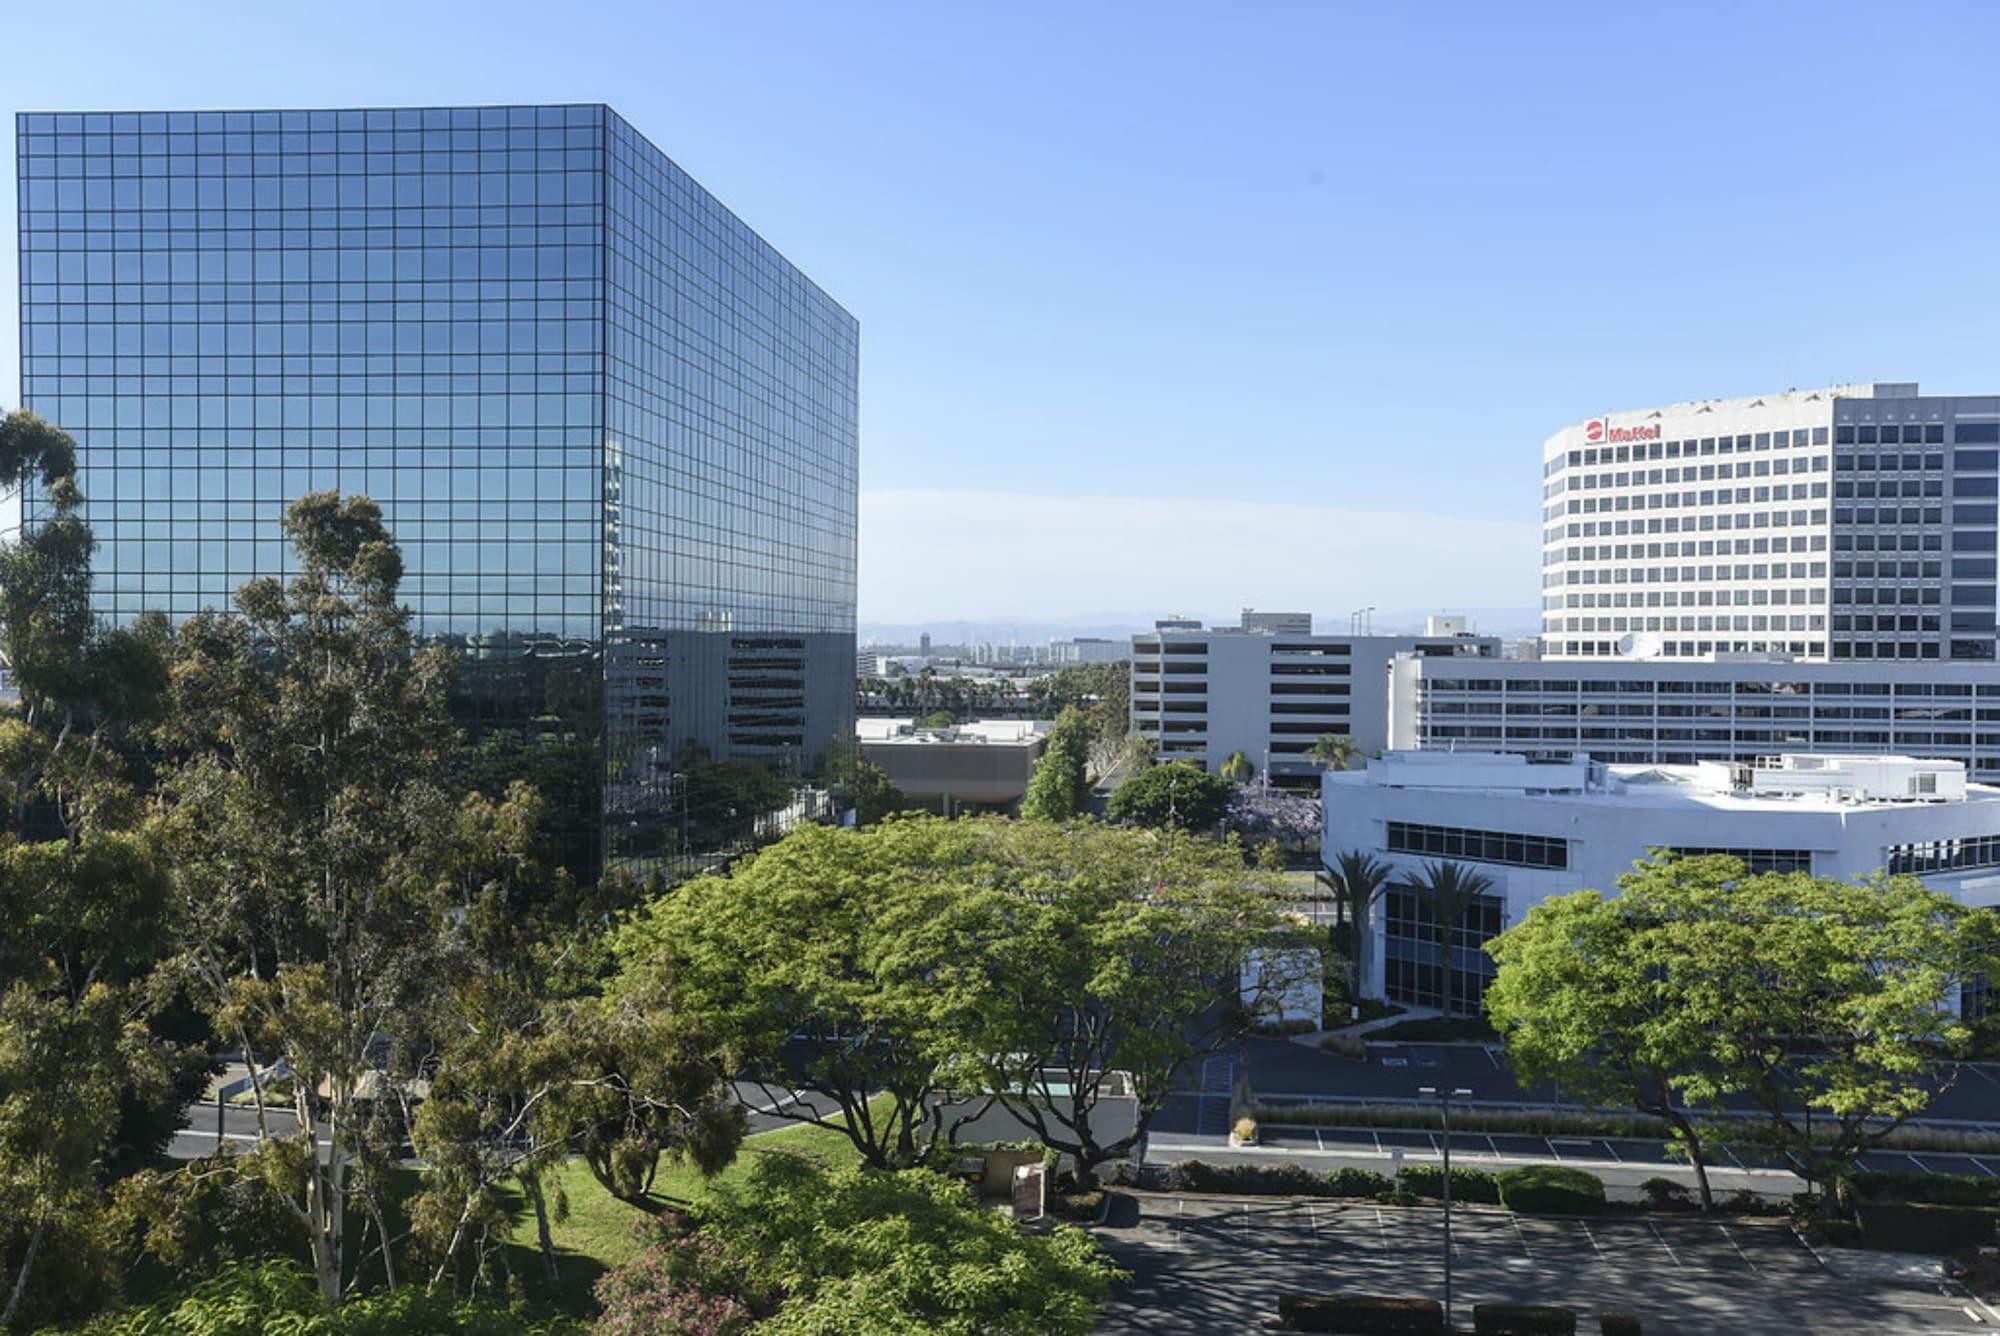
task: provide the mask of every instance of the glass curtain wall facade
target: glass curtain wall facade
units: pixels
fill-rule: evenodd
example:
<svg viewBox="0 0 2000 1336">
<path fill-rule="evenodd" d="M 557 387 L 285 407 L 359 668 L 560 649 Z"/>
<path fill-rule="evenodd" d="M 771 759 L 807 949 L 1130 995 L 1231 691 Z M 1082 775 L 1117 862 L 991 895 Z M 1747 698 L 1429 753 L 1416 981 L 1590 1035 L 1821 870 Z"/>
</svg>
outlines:
<svg viewBox="0 0 2000 1336">
<path fill-rule="evenodd" d="M 655 862 L 687 852 L 692 757 L 749 758 L 797 775 L 851 728 L 859 334 L 854 319 L 603 105 L 402 110 L 23 114 L 17 118 L 23 403 L 77 438 L 87 516 L 99 535 L 96 604 L 111 621 L 222 604 L 246 578 L 291 570 L 278 522 L 288 501 L 317 488 L 366 493 L 380 502 L 407 558 L 405 594 L 422 630 L 462 651 L 459 707 L 476 742 L 469 765 L 487 783 L 522 772 L 556 796 L 588 856 Z"/>
</svg>

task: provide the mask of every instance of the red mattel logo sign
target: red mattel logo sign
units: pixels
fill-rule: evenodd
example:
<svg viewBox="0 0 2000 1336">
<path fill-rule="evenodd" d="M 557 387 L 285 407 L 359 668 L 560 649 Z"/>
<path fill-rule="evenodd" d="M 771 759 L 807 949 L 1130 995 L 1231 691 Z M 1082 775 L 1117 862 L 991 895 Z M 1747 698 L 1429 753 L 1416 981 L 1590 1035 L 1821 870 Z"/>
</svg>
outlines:
<svg viewBox="0 0 2000 1336">
<path fill-rule="evenodd" d="M 1612 426 L 1605 419 L 1590 419 L 1585 424 L 1585 438 L 1588 443 L 1619 443 L 1658 440 L 1663 432 L 1658 424 L 1629 427 Z"/>
</svg>

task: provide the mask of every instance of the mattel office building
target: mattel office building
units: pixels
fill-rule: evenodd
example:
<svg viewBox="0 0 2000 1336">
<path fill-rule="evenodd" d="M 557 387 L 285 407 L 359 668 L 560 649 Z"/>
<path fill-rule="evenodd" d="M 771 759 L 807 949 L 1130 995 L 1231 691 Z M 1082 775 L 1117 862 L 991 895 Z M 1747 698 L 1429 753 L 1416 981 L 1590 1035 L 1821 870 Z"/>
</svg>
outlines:
<svg viewBox="0 0 2000 1336">
<path fill-rule="evenodd" d="M 459 705 L 478 759 L 566 788 L 590 856 L 648 863 L 689 852 L 706 816 L 694 777 L 733 757 L 801 775 L 853 728 L 858 328 L 851 315 L 606 106 L 25 115 L 17 117 L 23 402 L 77 438 L 87 515 L 100 537 L 95 601 L 110 620 L 224 604 L 244 579 L 288 569 L 279 515 L 302 492 L 333 487 L 377 498 L 407 555 L 405 594 L 424 632 L 461 649 Z"/>
</svg>

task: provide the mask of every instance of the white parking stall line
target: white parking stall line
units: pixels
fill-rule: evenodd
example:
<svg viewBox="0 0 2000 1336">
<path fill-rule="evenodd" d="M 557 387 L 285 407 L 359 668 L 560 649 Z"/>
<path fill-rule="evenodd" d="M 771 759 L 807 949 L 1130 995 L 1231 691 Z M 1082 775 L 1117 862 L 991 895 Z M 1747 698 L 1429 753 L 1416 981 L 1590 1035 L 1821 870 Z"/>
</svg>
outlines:
<svg viewBox="0 0 2000 1336">
<path fill-rule="evenodd" d="M 1740 1246 L 1725 1224 L 1718 1222 L 1716 1226 L 1753 1273 L 1761 1275 L 1761 1270 Z"/>
<path fill-rule="evenodd" d="M 1324 1151 L 1325 1147 L 1323 1137 L 1319 1129 L 1315 1126 L 1314 1133 L 1316 1147 L 1320 1150 Z"/>
<path fill-rule="evenodd" d="M 1486 1046 L 1483 1050 L 1496 1071 L 1500 1071 L 1504 1070 L 1503 1064 L 1499 1060 L 1492 1047 Z"/>
<path fill-rule="evenodd" d="M 1306 1204 L 1312 1234 L 1316 1243 L 1319 1238 L 1319 1231 L 1317 1223 L 1315 1206 L 1309 1200 Z"/>
<path fill-rule="evenodd" d="M 1531 1262 L 1535 1261 L 1535 1257 L 1528 1243 L 1525 1233 L 1521 1227 L 1518 1215 L 1510 1212 L 1509 1217 L 1527 1259 Z"/>
<path fill-rule="evenodd" d="M 1996 1078 L 1993 1074 L 1985 1070 L 1982 1065 L 1974 1063 L 1963 1064 L 1963 1069 L 1970 1071 L 1993 1084 L 2000 1085 L 2000 1078 Z"/>
<path fill-rule="evenodd" d="M 1996 1176 L 1995 1171 L 1987 1164 L 1977 1156 L 1967 1156 L 1971 1161 L 1981 1172 L 1989 1177 Z"/>
<path fill-rule="evenodd" d="M 1579 1219 L 1578 1224 L 1582 1228 L 1596 1255 L 1600 1261 L 1608 1260 L 1587 1224 Z"/>
<path fill-rule="evenodd" d="M 1385 1252 L 1390 1250 L 1386 1227 L 1386 1221 L 1380 1208 L 1376 1206 L 1375 1210 L 1378 1226 L 1378 1233 Z"/>
<path fill-rule="evenodd" d="M 1661 1245 L 1668 1253 L 1677 1268 L 1683 1265 L 1677 1254 L 1653 1221 L 1647 1221 L 1648 1227 Z"/>
<path fill-rule="evenodd" d="M 1917 1164 L 1920 1170 L 1925 1173 L 1929 1173 L 1934 1172 L 1922 1159 L 1915 1154 L 1910 1152 L 1904 1152 L 1913 1163 Z"/>
</svg>

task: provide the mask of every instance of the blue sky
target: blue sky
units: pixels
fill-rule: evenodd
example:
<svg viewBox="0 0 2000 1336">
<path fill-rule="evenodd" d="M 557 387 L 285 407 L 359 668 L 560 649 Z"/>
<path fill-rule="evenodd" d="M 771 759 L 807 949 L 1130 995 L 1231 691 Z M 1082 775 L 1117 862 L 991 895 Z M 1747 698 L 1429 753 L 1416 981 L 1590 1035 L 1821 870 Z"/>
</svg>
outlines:
<svg viewBox="0 0 2000 1336">
<path fill-rule="evenodd" d="M 1534 604 L 1539 441 L 1556 427 L 1606 409 L 1839 380 L 1917 379 L 1938 392 L 1995 391 L 2000 9 L 1985 5 L 1178 5 L 550 4 L 40 4 L 10 13 L 0 84 L 16 109 L 607 100 L 859 316 L 863 328 L 863 620 L 1021 619 L 1261 605 L 1333 610 Z M 0 328 L 0 399 L 15 395 L 12 304 Z M 12 209 L 0 210 L 0 284 L 13 293 Z"/>
</svg>

